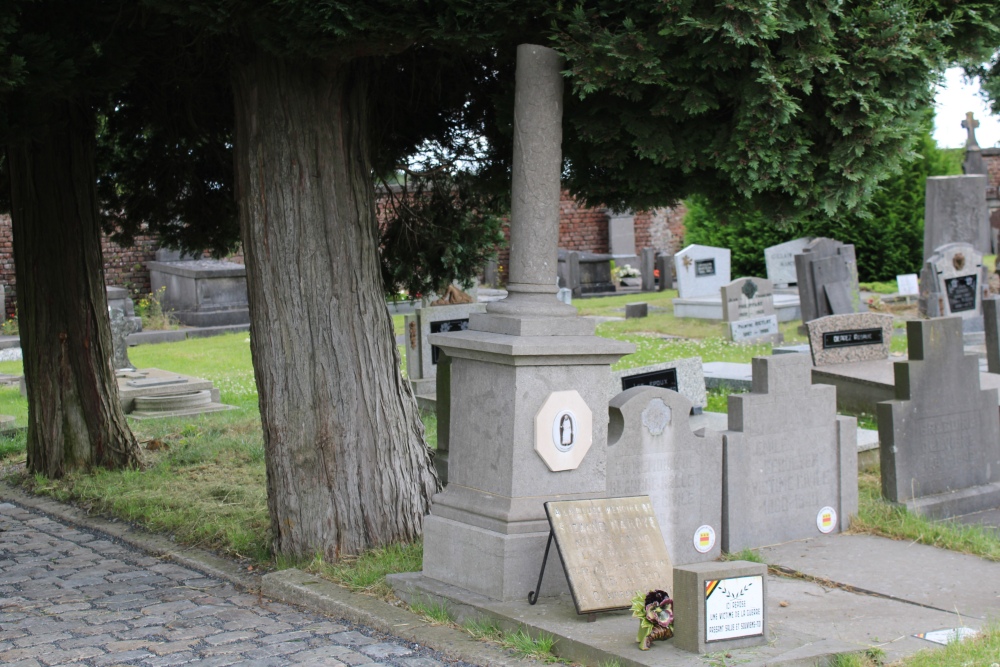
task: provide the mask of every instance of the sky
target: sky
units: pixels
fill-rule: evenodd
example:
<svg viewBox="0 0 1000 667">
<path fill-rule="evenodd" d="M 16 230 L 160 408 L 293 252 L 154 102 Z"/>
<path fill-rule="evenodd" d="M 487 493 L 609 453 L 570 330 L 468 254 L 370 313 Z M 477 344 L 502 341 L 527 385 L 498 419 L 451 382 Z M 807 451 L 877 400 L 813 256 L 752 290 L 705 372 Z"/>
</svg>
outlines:
<svg viewBox="0 0 1000 667">
<path fill-rule="evenodd" d="M 936 112 L 934 138 L 940 148 L 960 148 L 965 146 L 967 132 L 961 125 L 967 111 L 972 111 L 980 124 L 976 131 L 976 139 L 982 148 L 1000 146 L 1000 117 L 989 114 L 986 104 L 978 95 L 979 88 L 978 83 L 969 84 L 965 82 L 961 68 L 952 68 L 947 70 L 943 86 L 939 88 L 935 100 Z"/>
</svg>

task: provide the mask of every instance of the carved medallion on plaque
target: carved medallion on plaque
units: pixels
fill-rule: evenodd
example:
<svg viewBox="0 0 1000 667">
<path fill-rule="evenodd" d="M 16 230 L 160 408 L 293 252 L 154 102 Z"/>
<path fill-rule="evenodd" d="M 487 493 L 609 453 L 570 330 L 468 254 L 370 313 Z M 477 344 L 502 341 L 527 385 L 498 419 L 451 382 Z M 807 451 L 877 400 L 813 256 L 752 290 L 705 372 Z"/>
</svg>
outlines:
<svg viewBox="0 0 1000 667">
<path fill-rule="evenodd" d="M 554 472 L 577 469 L 592 445 L 592 412 L 578 392 L 574 391 L 560 391 L 551 393 L 536 414 L 535 423 L 535 450 L 546 464 L 549 469 Z"/>
</svg>

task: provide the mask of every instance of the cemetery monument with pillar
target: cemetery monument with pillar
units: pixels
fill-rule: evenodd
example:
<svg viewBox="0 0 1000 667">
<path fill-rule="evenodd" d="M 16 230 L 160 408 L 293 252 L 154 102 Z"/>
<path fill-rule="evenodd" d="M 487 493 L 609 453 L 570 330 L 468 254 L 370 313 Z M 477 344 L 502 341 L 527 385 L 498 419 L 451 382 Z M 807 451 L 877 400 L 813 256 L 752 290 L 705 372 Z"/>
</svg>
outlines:
<svg viewBox="0 0 1000 667">
<path fill-rule="evenodd" d="M 468 330 L 430 335 L 430 341 L 451 357 L 451 400 L 449 484 L 434 497 L 430 515 L 425 519 L 423 577 L 499 600 L 524 599 L 536 583 L 549 531 L 544 502 L 604 497 L 608 419 L 607 388 L 611 380 L 610 364 L 635 349 L 631 344 L 595 337 L 593 321 L 579 317 L 575 308 L 557 300 L 556 274 L 561 163 L 562 59 L 554 50 L 533 44 L 518 47 L 516 77 L 510 267 L 507 299 L 489 303 L 485 313 L 471 315 Z M 558 559 L 549 558 L 542 595 L 559 594 L 567 589 Z"/>
</svg>

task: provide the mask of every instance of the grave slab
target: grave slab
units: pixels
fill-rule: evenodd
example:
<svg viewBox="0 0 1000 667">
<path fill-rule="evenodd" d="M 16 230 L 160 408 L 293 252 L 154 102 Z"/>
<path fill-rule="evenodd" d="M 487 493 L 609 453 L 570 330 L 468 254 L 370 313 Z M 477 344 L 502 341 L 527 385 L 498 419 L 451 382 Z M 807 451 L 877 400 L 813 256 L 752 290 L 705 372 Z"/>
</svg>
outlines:
<svg viewBox="0 0 1000 667">
<path fill-rule="evenodd" d="M 856 418 L 836 415 L 836 390 L 830 386 L 810 384 L 810 360 L 801 354 L 753 358 L 752 393 L 732 395 L 729 399 L 729 429 L 724 432 L 723 513 L 722 548 L 729 553 L 784 541 L 846 530 L 858 506 L 857 473 Z"/>
<path fill-rule="evenodd" d="M 724 314 L 723 302 L 718 295 L 711 296 L 690 298 L 676 298 L 672 301 L 674 308 L 674 317 L 687 317 L 699 319 L 723 320 Z M 773 300 L 775 312 L 779 322 L 786 322 L 801 319 L 800 300 L 797 294 L 775 294 Z"/>
<path fill-rule="evenodd" d="M 208 326 L 241 324 L 250 322 L 246 282 L 246 269 L 244 265 L 221 260 L 202 259 L 175 261 L 153 261 L 145 263 L 149 270 L 152 289 L 154 293 L 164 290 L 162 300 L 164 311 L 170 311 L 181 323 L 191 326 Z"/>
<path fill-rule="evenodd" d="M 979 387 L 979 358 L 964 353 L 961 320 L 958 316 L 907 322 L 909 360 L 895 363 L 894 399 L 878 404 L 882 493 L 889 501 L 903 504 L 912 512 L 936 518 L 943 518 L 1000 507 L 1000 421 L 997 414 L 998 391 Z"/>
</svg>

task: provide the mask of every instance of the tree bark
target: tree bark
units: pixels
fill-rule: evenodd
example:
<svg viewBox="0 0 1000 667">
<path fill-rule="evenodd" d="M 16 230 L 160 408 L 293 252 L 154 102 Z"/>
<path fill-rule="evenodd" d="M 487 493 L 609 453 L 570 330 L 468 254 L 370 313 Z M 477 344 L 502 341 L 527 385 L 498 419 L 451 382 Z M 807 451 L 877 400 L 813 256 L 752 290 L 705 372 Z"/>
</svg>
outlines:
<svg viewBox="0 0 1000 667">
<path fill-rule="evenodd" d="M 19 327 L 29 410 L 27 444 L 28 471 L 52 477 L 95 466 L 113 468 L 138 466 L 139 449 L 121 408 L 116 378 L 111 367 L 111 335 L 106 296 L 94 167 L 95 125 L 90 111 L 69 101 L 52 104 L 47 124 L 39 127 L 33 135 L 7 144 L 10 181 Z"/>
<path fill-rule="evenodd" d="M 269 506 L 276 552 L 296 557 L 322 556 L 332 560 L 389 542 L 416 539 L 437 482 L 412 391 L 399 372 L 399 355 L 381 284 L 374 192 L 370 165 L 366 79 L 363 65 L 288 62 L 260 52 L 235 70 L 237 196 L 247 272 L 251 319 L 251 342 L 265 442 Z"/>
</svg>

